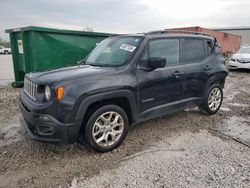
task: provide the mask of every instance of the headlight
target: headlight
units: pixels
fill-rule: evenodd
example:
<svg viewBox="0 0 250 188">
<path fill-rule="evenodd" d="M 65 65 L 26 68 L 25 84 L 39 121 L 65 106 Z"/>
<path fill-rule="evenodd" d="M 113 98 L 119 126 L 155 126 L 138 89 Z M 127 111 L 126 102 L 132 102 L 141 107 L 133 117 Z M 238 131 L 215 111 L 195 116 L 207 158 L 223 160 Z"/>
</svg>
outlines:
<svg viewBox="0 0 250 188">
<path fill-rule="evenodd" d="M 49 100 L 51 96 L 51 92 L 49 86 L 45 86 L 45 97 L 47 101 Z"/>
</svg>

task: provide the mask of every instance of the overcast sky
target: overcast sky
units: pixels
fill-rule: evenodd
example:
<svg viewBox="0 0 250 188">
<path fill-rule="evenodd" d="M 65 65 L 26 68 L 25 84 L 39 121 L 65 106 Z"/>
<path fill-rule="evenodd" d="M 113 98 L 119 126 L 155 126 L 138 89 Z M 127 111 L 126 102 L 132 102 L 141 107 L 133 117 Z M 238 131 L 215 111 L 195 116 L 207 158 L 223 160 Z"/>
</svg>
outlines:
<svg viewBox="0 0 250 188">
<path fill-rule="evenodd" d="M 4 33 L 4 29 L 27 26 L 31 25 L 65 29 L 82 30 L 87 27 L 91 27 L 97 32 L 127 33 L 144 32 L 148 31 L 174 27 L 192 26 L 215 27 L 240 26 L 250 26 L 250 0 L 174 0 L 87 0 L 0 0 L 0 37 L 8 40 L 8 35 Z"/>
</svg>

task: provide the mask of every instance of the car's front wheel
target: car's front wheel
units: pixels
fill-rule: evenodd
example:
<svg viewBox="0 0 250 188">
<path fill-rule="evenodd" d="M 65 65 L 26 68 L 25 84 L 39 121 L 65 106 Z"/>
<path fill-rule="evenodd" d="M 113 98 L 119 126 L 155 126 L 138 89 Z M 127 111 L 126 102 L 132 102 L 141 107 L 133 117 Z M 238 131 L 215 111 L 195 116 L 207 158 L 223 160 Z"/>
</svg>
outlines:
<svg viewBox="0 0 250 188">
<path fill-rule="evenodd" d="M 126 136 L 128 129 L 129 124 L 127 115 L 126 114 L 124 110 L 120 107 L 116 105 L 106 105 L 101 107 L 94 112 L 92 114 L 88 120 L 84 130 L 84 141 L 85 145 L 91 148 L 100 152 L 105 152 L 110 151 L 117 147 L 122 143 Z"/>
<path fill-rule="evenodd" d="M 203 102 L 199 107 L 199 108 L 202 113 L 212 115 L 216 113 L 219 109 L 222 103 L 223 99 L 223 91 L 220 84 L 213 84 L 207 91 L 204 98 Z"/>
</svg>

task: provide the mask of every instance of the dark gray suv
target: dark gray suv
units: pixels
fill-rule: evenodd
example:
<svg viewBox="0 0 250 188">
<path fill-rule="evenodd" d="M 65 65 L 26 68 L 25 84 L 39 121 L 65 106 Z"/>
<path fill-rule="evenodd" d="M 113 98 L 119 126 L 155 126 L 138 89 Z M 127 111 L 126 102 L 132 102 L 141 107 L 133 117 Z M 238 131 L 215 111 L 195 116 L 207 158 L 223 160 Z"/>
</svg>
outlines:
<svg viewBox="0 0 250 188">
<path fill-rule="evenodd" d="M 169 113 L 192 106 L 199 106 L 200 112 L 211 115 L 215 114 L 220 108 L 223 98 L 223 90 L 225 79 L 228 74 L 222 54 L 215 38 L 211 36 L 199 33 L 191 33 L 175 31 L 157 31 L 144 34 L 115 36 L 103 40 L 90 54 L 86 59 L 81 61 L 78 65 L 49 71 L 26 74 L 24 88 L 20 95 L 20 107 L 23 115 L 21 119 L 23 125 L 31 137 L 35 140 L 54 143 L 73 143 L 80 140 L 87 146 L 101 152 L 109 151 L 119 146 L 125 138 L 130 125 L 160 116 Z"/>
</svg>

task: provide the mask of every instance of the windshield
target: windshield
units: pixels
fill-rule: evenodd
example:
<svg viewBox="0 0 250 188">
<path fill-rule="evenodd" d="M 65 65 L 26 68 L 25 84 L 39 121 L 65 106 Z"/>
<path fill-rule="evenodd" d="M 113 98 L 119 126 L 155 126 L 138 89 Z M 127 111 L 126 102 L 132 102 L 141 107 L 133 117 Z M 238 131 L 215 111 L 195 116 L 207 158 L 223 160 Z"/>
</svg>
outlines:
<svg viewBox="0 0 250 188">
<path fill-rule="evenodd" d="M 86 60 L 85 64 L 87 64 L 99 66 L 118 66 L 130 61 L 140 44 L 143 38 L 141 37 L 133 37 L 129 36 L 127 37 L 114 37 L 108 38 L 102 41 L 90 54 Z"/>
<path fill-rule="evenodd" d="M 242 48 L 236 53 L 241 54 L 250 54 L 250 48 Z"/>
</svg>

